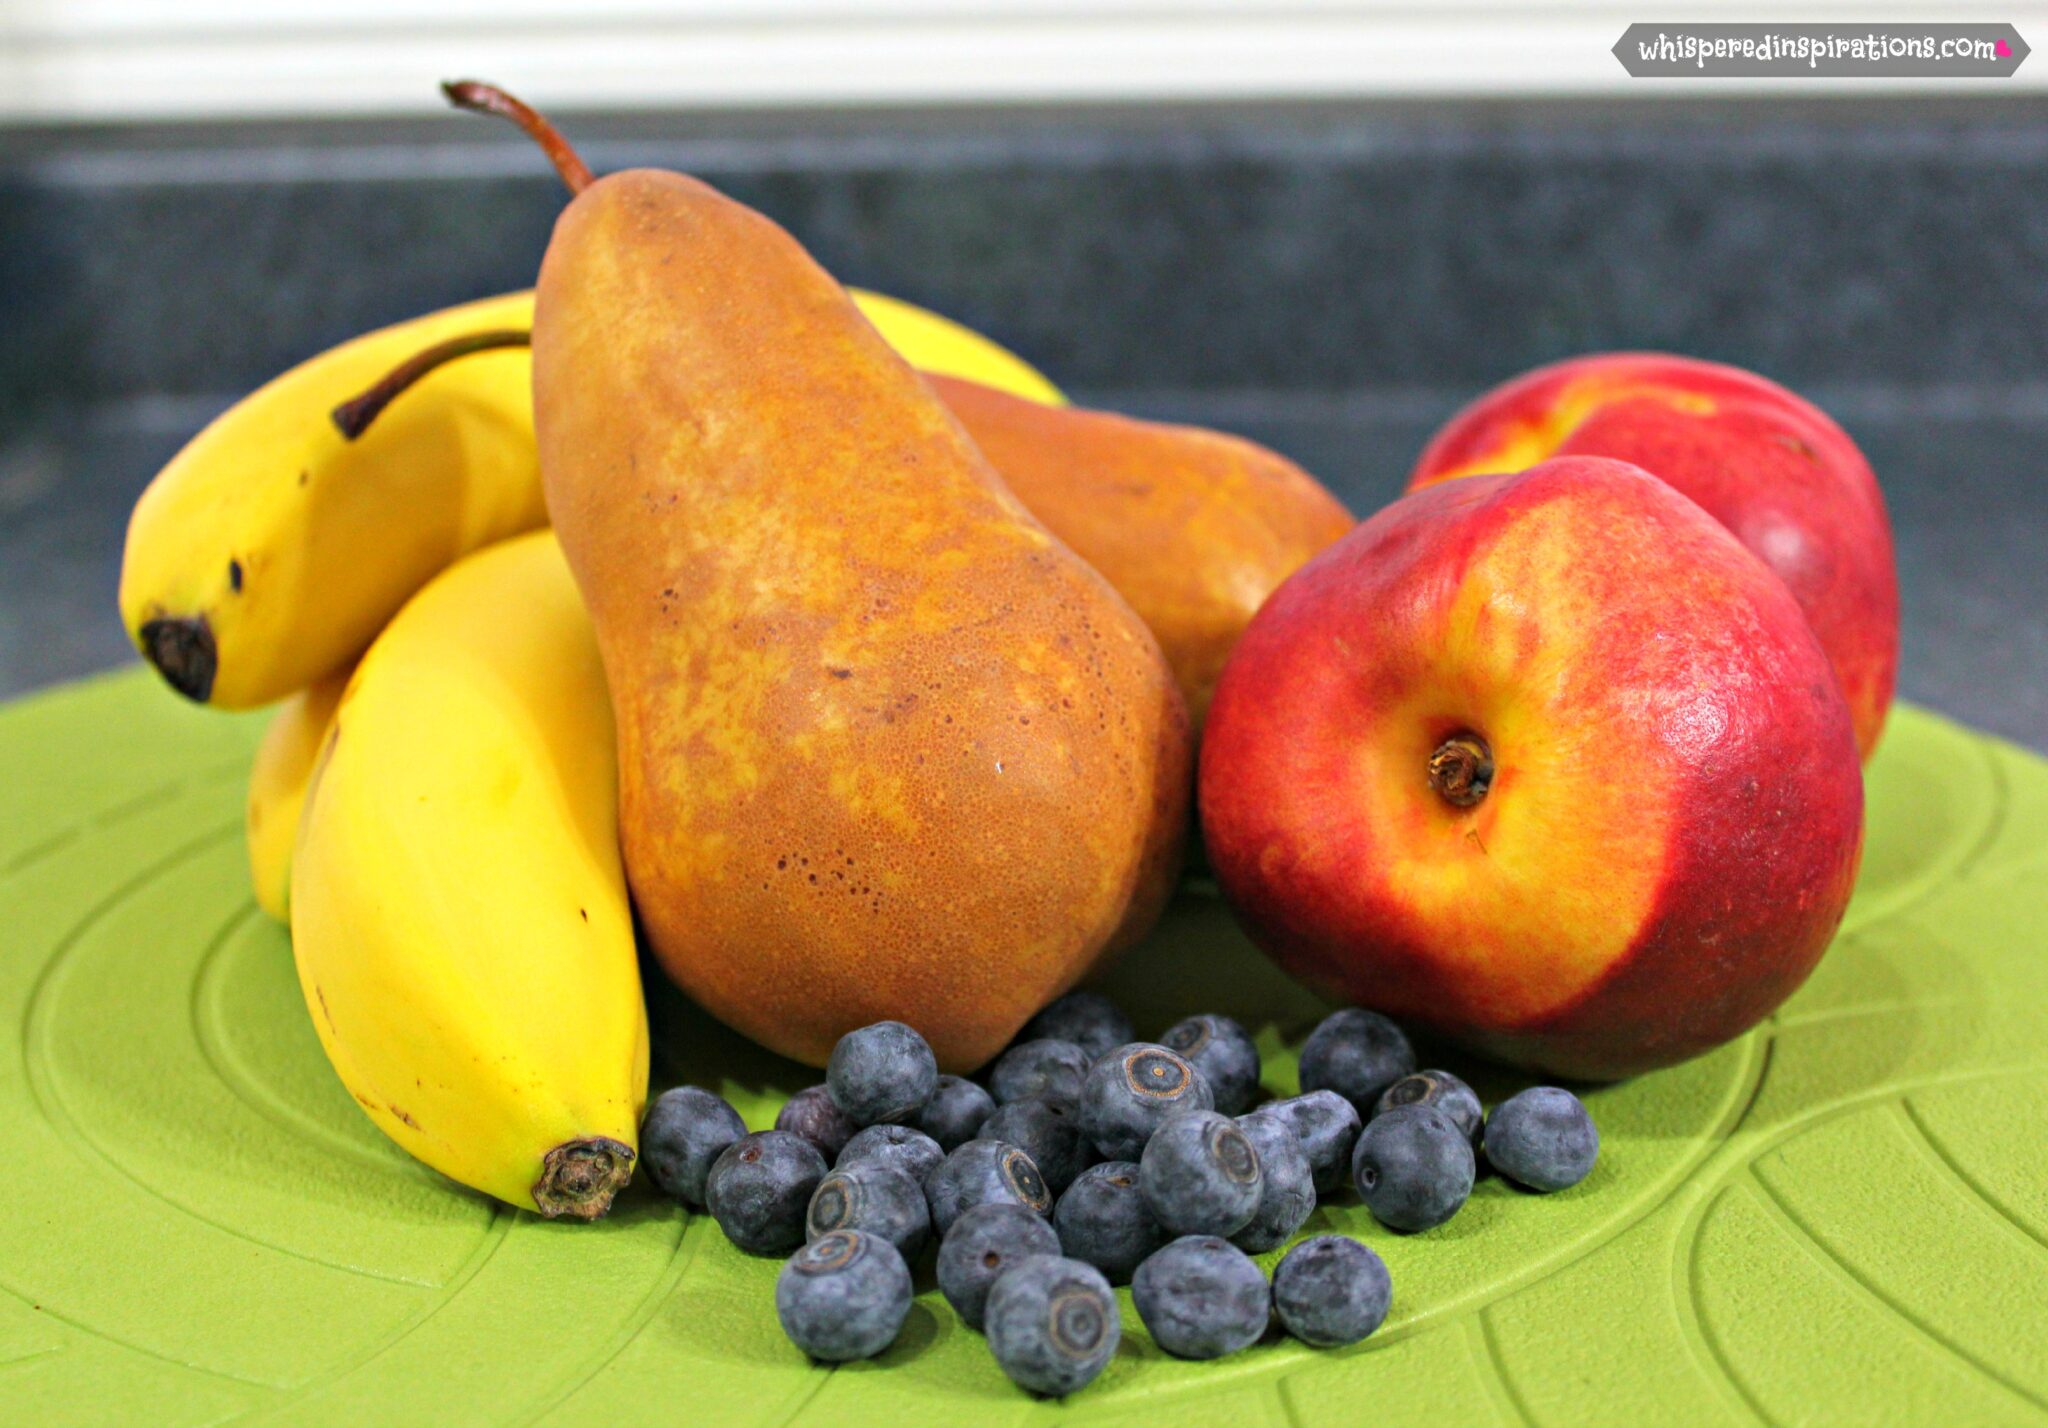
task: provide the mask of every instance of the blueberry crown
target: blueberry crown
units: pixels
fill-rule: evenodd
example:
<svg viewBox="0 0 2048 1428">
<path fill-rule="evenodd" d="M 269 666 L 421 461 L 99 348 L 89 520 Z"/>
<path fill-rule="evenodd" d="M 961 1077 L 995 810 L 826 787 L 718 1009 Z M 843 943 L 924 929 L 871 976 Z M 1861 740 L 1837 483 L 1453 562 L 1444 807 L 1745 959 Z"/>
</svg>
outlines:
<svg viewBox="0 0 2048 1428">
<path fill-rule="evenodd" d="M 1169 1052 L 1149 1047 L 1131 1054 L 1124 1063 L 1126 1084 L 1134 1092 L 1142 1096 L 1164 1099 L 1178 1096 L 1185 1090 L 1191 1079 L 1192 1071 L 1186 1062 Z"/>
</svg>

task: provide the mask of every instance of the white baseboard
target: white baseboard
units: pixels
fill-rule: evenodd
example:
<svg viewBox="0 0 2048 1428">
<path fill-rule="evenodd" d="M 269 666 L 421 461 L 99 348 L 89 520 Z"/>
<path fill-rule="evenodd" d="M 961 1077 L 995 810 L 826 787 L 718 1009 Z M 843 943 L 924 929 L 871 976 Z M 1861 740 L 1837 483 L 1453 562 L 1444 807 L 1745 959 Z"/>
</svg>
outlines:
<svg viewBox="0 0 2048 1428">
<path fill-rule="evenodd" d="M 580 110 L 1018 102 L 1121 102 L 1429 96 L 1708 96 L 1734 93 L 1864 95 L 1931 89 L 1957 94 L 2048 89 L 2048 57 L 2000 81 L 1631 81 L 1609 51 L 1632 20 L 1786 20 L 1785 9 L 1699 0 L 1690 3 L 1488 0 L 1438 5 L 1371 0 L 740 0 L 118 0 L 0 0 L 0 122 L 39 123 L 427 113 L 438 107 L 435 82 L 457 74 L 494 78 L 551 107 Z M 2048 5 L 1997 5 L 1965 17 L 1942 0 L 1903 6 L 1822 0 L 1797 6 L 1799 21 L 1958 18 L 2012 21 L 2025 34 L 2048 35 Z"/>
</svg>

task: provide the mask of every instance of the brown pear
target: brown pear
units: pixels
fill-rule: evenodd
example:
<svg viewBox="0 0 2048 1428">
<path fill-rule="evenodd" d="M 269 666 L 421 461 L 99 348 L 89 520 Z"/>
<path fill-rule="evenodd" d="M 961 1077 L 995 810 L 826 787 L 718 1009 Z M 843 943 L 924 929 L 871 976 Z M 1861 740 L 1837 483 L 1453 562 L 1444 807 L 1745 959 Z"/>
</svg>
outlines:
<svg viewBox="0 0 2048 1428">
<path fill-rule="evenodd" d="M 660 964 L 707 1010 L 771 1049 L 820 1065 L 843 1032 L 882 1018 L 905 1020 L 927 1036 L 944 1068 L 970 1069 L 999 1050 L 1033 1011 L 1158 917 L 1178 865 L 1192 766 L 1186 708 L 1152 634 L 1113 588 L 1026 512 L 946 409 L 795 239 L 763 215 L 680 173 L 635 169 L 588 181 L 559 218 L 539 276 L 533 339 L 536 432 L 548 509 L 593 619 L 617 716 L 623 854 L 640 920 Z"/>
<path fill-rule="evenodd" d="M 927 378 L 1018 498 L 1060 539 L 1107 578 L 1151 628 L 1174 671 L 1198 727 L 1229 653 L 1268 594 L 1308 559 L 1352 529 L 1353 515 L 1305 470 L 1263 446 L 1225 433 L 1025 400 L 972 381 L 932 375 Z"/>
</svg>

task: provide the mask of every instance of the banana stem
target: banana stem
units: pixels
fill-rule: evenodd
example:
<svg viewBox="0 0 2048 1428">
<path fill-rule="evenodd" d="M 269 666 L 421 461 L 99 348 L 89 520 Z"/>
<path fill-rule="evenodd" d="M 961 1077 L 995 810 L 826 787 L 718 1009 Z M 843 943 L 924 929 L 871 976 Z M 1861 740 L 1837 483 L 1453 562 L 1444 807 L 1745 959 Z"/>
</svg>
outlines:
<svg viewBox="0 0 2048 1428">
<path fill-rule="evenodd" d="M 346 440 L 357 440 L 392 401 L 430 373 L 449 362 L 478 352 L 530 345 L 531 332 L 520 329 L 497 329 L 456 336 L 426 349 L 405 360 L 363 392 L 332 409 L 331 419 Z"/>
<path fill-rule="evenodd" d="M 593 182 L 592 172 L 557 129 L 538 112 L 497 86 L 476 80 L 443 81 L 442 91 L 455 107 L 509 119 L 536 141 L 553 165 L 572 195 L 580 193 Z"/>
</svg>

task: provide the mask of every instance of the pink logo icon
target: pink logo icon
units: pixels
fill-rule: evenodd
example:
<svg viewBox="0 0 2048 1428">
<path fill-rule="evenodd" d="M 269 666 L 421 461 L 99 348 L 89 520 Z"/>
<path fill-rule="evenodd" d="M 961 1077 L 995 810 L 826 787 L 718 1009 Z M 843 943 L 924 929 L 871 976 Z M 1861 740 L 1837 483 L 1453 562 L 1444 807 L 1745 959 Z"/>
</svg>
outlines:
<svg viewBox="0 0 2048 1428">
<path fill-rule="evenodd" d="M 1996 41 L 1995 48 L 1996 55 L 2001 58 L 2010 57 L 2012 52 L 2005 39 L 2001 37 Z"/>
</svg>

